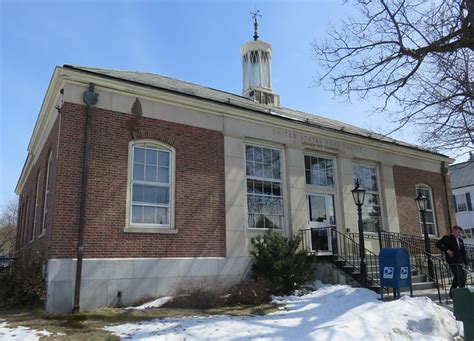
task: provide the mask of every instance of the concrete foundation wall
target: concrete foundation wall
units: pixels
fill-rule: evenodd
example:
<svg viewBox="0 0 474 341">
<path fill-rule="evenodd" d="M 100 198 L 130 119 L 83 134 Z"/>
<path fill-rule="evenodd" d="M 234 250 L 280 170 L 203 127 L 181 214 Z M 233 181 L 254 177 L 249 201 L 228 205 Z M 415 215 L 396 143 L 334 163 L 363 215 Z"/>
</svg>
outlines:
<svg viewBox="0 0 474 341">
<path fill-rule="evenodd" d="M 113 307 L 130 305 L 146 298 L 154 298 L 173 294 L 178 289 L 195 285 L 202 285 L 212 287 L 232 285 L 245 277 L 250 269 L 250 257 L 240 257 L 224 258 L 216 257 L 214 258 L 157 258 L 99 259 L 83 259 L 83 265 L 81 286 L 80 307 L 81 311 L 90 310 L 101 307 Z M 48 261 L 47 274 L 47 295 L 46 308 L 48 312 L 60 313 L 71 312 L 73 307 L 76 266 L 76 259 L 52 259 Z"/>
<path fill-rule="evenodd" d="M 335 264 L 328 260 L 318 259 L 316 263 L 316 269 L 314 277 L 317 280 L 319 280 L 324 283 L 333 284 L 339 284 L 343 285 L 344 284 L 349 285 L 353 287 L 360 287 L 360 283 L 359 283 L 350 276 L 337 267 Z"/>
</svg>

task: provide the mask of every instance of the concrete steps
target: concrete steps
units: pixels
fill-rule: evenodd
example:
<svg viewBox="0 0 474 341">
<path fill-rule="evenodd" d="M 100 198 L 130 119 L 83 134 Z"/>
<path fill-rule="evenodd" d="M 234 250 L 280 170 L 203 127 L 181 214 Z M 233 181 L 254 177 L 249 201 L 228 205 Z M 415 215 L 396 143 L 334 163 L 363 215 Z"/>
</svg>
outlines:
<svg viewBox="0 0 474 341">
<path fill-rule="evenodd" d="M 347 263 L 342 259 L 335 256 L 325 256 L 326 259 L 331 259 L 332 262 L 345 273 L 349 275 L 357 281 L 360 282 L 361 280 L 360 276 L 360 272 L 353 266 Z M 425 275 L 419 275 L 416 271 L 412 271 L 412 287 L 413 291 L 432 290 L 436 288 L 436 284 L 431 281 L 427 281 Z M 367 265 L 367 273 L 368 277 L 373 279 L 369 285 L 369 289 L 374 290 L 372 291 L 380 292 L 380 288 L 375 281 L 379 281 L 379 268 L 375 265 Z M 405 292 L 411 290 L 408 286 L 407 288 L 401 288 L 401 291 Z"/>
</svg>

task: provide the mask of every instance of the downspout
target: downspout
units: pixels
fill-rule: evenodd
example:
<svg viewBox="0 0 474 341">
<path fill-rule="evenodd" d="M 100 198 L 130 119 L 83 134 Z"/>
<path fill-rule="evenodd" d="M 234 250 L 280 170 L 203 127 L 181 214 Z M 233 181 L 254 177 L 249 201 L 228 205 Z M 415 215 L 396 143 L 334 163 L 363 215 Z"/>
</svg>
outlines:
<svg viewBox="0 0 474 341">
<path fill-rule="evenodd" d="M 449 233 L 452 227 L 451 215 L 450 208 L 450 200 L 448 192 L 447 180 L 448 172 L 448 167 L 446 166 L 446 162 L 443 161 L 441 165 L 441 172 L 443 176 L 443 180 L 445 192 L 447 207 L 447 215 L 448 219 L 449 229 L 448 233 Z"/>
<path fill-rule="evenodd" d="M 80 213 L 79 220 L 79 229 L 77 253 L 76 275 L 75 280 L 75 287 L 74 300 L 73 313 L 79 312 L 80 308 L 80 294 L 81 284 L 82 268 L 84 245 L 85 215 L 85 208 L 87 197 L 87 190 L 89 167 L 89 159 L 91 140 L 91 116 L 93 111 L 93 107 L 96 103 L 99 95 L 94 92 L 94 83 L 89 83 L 89 89 L 83 93 L 83 100 L 87 107 L 85 126 L 85 135 L 83 159 L 82 186 L 81 187 Z"/>
</svg>

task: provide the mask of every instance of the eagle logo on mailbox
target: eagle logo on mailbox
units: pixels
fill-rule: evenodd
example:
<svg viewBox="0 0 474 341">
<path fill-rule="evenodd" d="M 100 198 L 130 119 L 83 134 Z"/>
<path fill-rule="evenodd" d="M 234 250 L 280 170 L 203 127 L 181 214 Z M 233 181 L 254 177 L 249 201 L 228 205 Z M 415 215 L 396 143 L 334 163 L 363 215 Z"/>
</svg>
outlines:
<svg viewBox="0 0 474 341">
<path fill-rule="evenodd" d="M 394 267 L 384 267 L 383 274 L 383 278 L 392 279 L 393 279 L 394 273 Z"/>
</svg>

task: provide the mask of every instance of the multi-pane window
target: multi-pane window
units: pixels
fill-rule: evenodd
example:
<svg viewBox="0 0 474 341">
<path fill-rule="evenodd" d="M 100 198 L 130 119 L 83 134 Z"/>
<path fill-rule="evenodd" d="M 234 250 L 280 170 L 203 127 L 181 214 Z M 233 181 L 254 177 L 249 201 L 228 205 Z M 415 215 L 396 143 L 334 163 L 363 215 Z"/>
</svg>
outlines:
<svg viewBox="0 0 474 341">
<path fill-rule="evenodd" d="M 130 224 L 134 225 L 170 227 L 170 204 L 172 176 L 171 165 L 171 151 L 160 147 L 147 144 L 149 145 L 134 145 L 132 149 L 132 163 L 131 204 Z"/>
<path fill-rule="evenodd" d="M 437 232 L 435 216 L 435 211 L 434 207 L 433 202 L 432 192 L 430 187 L 425 185 L 416 185 L 416 193 L 421 192 L 427 199 L 427 204 L 425 214 L 426 223 L 428 234 L 436 236 Z M 420 214 L 420 225 L 421 231 L 423 234 L 423 227 L 422 220 Z"/>
<path fill-rule="evenodd" d="M 38 209 L 39 202 L 40 178 L 40 174 L 39 171 L 36 180 L 35 191 L 35 195 L 33 213 L 33 222 L 30 237 L 30 242 L 34 239 L 36 231 L 36 224 L 37 220 L 36 217 Z"/>
<path fill-rule="evenodd" d="M 334 173 L 333 160 L 331 159 L 305 155 L 305 162 L 306 184 L 329 187 L 334 187 Z"/>
<path fill-rule="evenodd" d="M 455 208 L 456 212 L 460 212 L 467 211 L 468 209 L 467 204 L 466 195 L 462 194 L 463 195 L 455 195 L 455 202 L 456 206 Z"/>
<path fill-rule="evenodd" d="M 50 171 L 52 159 L 52 151 L 50 151 L 48 157 L 48 159 L 46 169 L 46 174 L 44 188 L 44 194 L 43 207 L 42 212 L 43 210 L 42 219 L 42 223 L 41 227 L 40 236 L 44 234 L 46 223 L 47 216 L 48 212 L 48 205 L 49 193 L 50 189 L 49 187 Z"/>
<path fill-rule="evenodd" d="M 284 206 L 281 170 L 281 150 L 252 145 L 246 145 L 246 169 L 247 191 L 248 225 L 249 228 L 283 228 L 284 222 Z"/>
<path fill-rule="evenodd" d="M 364 203 L 362 207 L 362 218 L 364 231 L 369 232 L 376 232 L 380 229 L 382 229 L 381 208 L 377 177 L 377 169 L 375 166 L 353 163 L 353 180 L 355 181 L 358 179 L 361 186 L 365 188 L 366 192 Z"/>
</svg>

